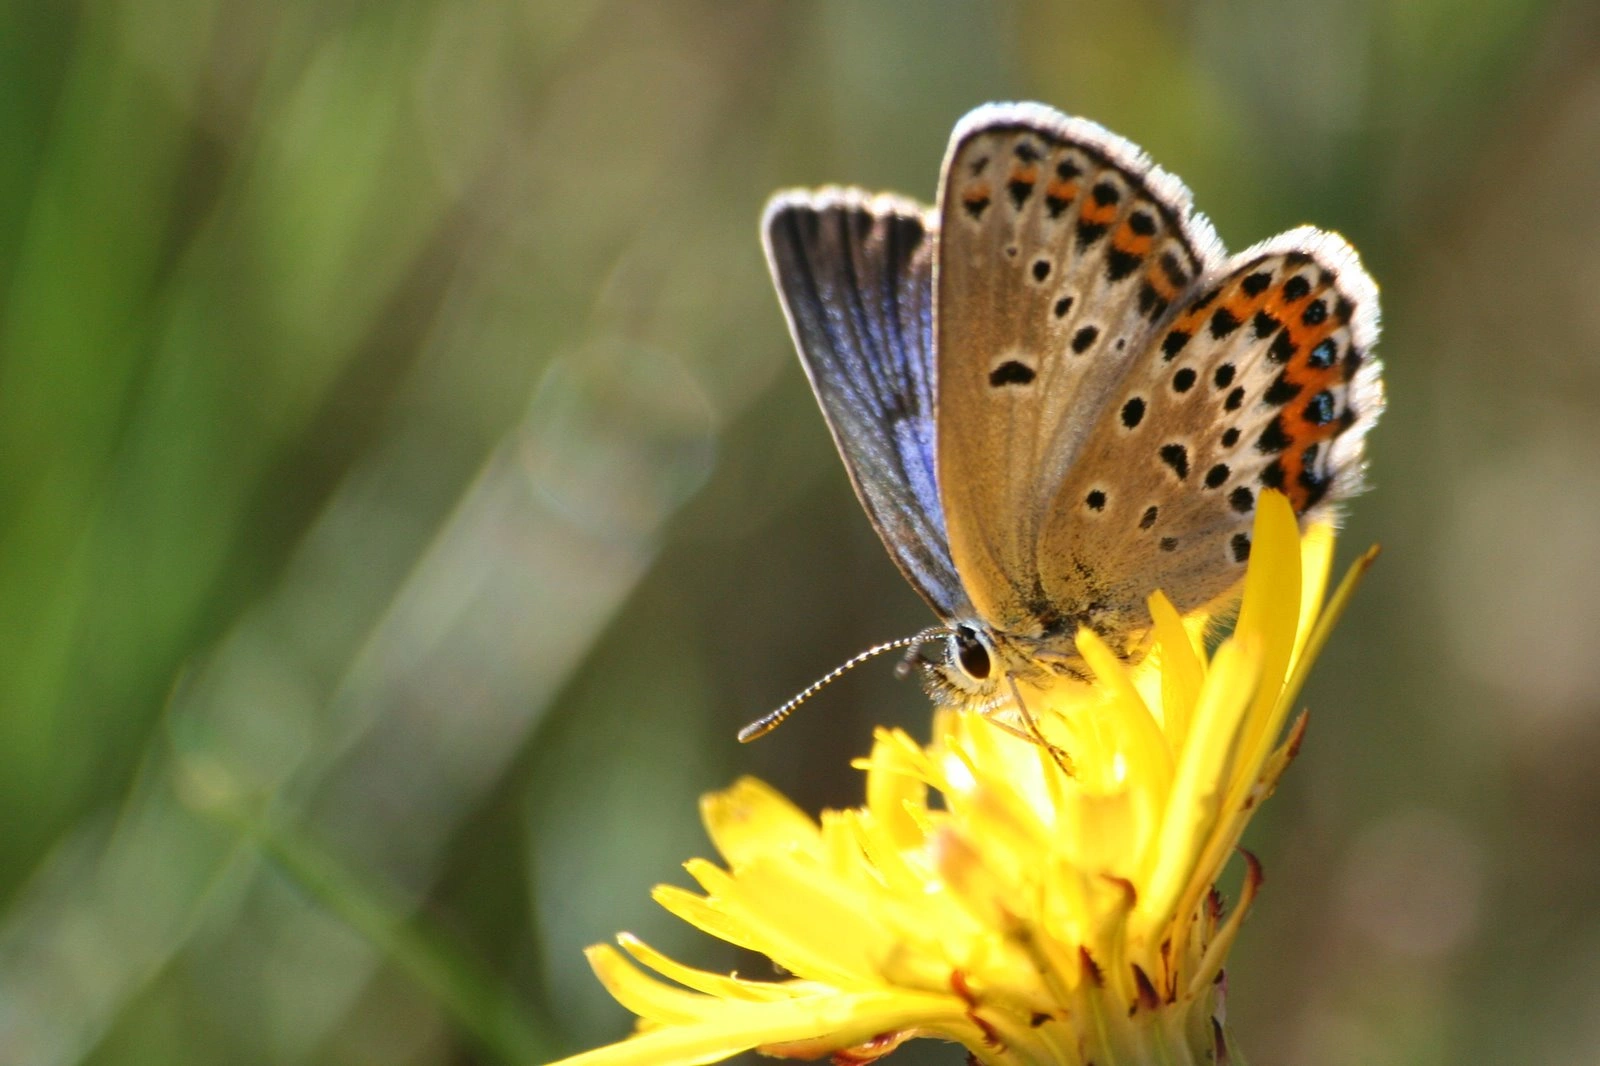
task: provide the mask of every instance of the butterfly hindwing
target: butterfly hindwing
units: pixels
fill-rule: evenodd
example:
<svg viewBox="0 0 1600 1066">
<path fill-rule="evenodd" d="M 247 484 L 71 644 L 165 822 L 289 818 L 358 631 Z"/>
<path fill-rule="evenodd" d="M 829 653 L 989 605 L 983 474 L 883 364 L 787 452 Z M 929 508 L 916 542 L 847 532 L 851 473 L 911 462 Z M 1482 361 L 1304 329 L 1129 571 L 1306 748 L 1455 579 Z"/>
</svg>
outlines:
<svg viewBox="0 0 1600 1066">
<path fill-rule="evenodd" d="M 948 550 L 934 463 L 934 381 L 932 319 L 933 220 L 924 207 L 904 199 L 840 188 L 780 193 L 768 205 L 762 226 L 767 255 L 803 364 L 863 506 L 905 576 L 943 618 L 971 611 Z"/>
<path fill-rule="evenodd" d="M 1208 223 L 1191 213 L 1189 193 L 1178 180 L 1156 167 L 1136 147 L 1096 125 L 1037 105 L 992 105 L 973 112 L 956 127 L 945 162 L 940 195 L 935 324 L 938 371 L 938 472 L 952 556 L 978 614 L 1000 629 L 1023 633 L 1061 624 L 1040 569 L 1040 543 L 1056 489 L 1079 463 L 1093 426 L 1092 414 L 1107 405 L 1135 359 L 1196 279 L 1213 268 L 1221 253 Z"/>
<path fill-rule="evenodd" d="M 1054 603 L 1082 606 L 1094 628 L 1134 639 L 1148 624 L 1144 598 L 1156 587 L 1165 590 L 1182 612 L 1197 609 L 1226 594 L 1242 577 L 1257 498 L 1265 487 L 1283 490 L 1301 518 L 1315 518 L 1359 488 L 1363 464 L 1363 436 L 1384 406 L 1378 364 L 1371 351 L 1378 332 L 1377 291 L 1352 248 L 1335 235 L 1303 227 L 1258 245 L 1197 281 L 1141 352 L 1111 404 L 1099 414 L 1081 461 L 1059 487 L 1041 546 L 1046 593 Z"/>
</svg>

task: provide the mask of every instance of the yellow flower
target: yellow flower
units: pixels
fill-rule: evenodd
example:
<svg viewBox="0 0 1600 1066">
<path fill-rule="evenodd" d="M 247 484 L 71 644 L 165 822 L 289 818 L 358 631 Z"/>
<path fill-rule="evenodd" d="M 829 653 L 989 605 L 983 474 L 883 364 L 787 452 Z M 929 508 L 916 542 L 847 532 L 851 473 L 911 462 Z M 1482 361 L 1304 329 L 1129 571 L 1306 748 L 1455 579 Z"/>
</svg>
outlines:
<svg viewBox="0 0 1600 1066">
<path fill-rule="evenodd" d="M 698 859 L 686 865 L 705 895 L 663 885 L 654 898 L 674 914 L 716 937 L 764 954 L 791 978 L 762 980 L 708 973 L 671 961 L 629 935 L 589 950 L 589 961 L 609 992 L 640 1019 L 637 1035 L 563 1061 L 562 1066 L 666 1066 L 714 1062 L 754 1047 L 770 1055 L 866 1064 L 919 1035 L 961 1042 L 984 1064 L 1210 1063 L 1226 1058 L 1220 975 L 1230 946 L 1262 878 L 1249 854 L 1240 898 L 1226 917 L 1214 884 L 1257 804 L 1269 794 L 1298 747 L 1305 716 L 1279 742 L 1302 681 L 1372 552 L 1354 567 L 1325 610 L 1322 604 L 1333 544 L 1331 527 L 1315 527 L 1302 538 L 1285 498 L 1266 492 L 1261 500 L 1240 613 L 1233 634 L 1207 661 L 1200 635 L 1205 619 L 1183 620 L 1160 592 L 1153 596 L 1154 649 L 1141 665 L 1129 669 L 1088 631 L 1077 642 L 1096 680 L 1021 691 L 1048 739 L 1071 757 L 1071 777 L 1046 750 L 969 713 L 941 712 L 926 749 L 899 731 L 881 730 L 868 759 L 865 806 L 823 813 L 819 824 L 761 782 L 746 779 L 704 800 L 702 815 L 726 868 Z"/>
</svg>

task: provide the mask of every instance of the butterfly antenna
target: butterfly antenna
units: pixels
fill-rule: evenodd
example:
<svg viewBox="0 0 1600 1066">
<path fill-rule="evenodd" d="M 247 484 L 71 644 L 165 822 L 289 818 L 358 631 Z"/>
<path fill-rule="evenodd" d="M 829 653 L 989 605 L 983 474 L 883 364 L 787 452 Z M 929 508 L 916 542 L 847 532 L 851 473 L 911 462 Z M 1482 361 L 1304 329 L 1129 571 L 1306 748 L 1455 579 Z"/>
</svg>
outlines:
<svg viewBox="0 0 1600 1066">
<path fill-rule="evenodd" d="M 846 661 L 804 689 L 778 708 L 741 729 L 737 735 L 739 743 L 748 743 L 776 729 L 802 704 L 828 685 L 856 667 L 886 652 L 919 645 L 948 636 L 949 630 L 943 627 L 932 627 L 912 636 L 883 643 L 870 648 Z"/>
</svg>

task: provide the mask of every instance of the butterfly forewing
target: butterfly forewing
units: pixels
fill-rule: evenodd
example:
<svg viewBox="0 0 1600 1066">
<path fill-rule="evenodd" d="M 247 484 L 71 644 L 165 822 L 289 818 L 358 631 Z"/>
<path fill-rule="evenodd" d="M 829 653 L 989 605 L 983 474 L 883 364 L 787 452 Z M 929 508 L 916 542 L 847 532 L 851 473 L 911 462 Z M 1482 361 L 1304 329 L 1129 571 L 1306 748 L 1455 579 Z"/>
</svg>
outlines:
<svg viewBox="0 0 1600 1066">
<path fill-rule="evenodd" d="M 1263 488 L 1281 489 L 1299 515 L 1314 517 L 1360 487 L 1363 435 L 1383 407 L 1379 368 L 1370 351 L 1377 335 L 1377 292 L 1352 249 L 1338 236 L 1302 227 L 1247 251 L 1187 291 L 1138 357 L 1112 402 L 1095 417 L 1090 440 L 1051 506 L 1040 552 L 1047 596 L 1055 603 L 1090 605 L 1090 625 L 1132 641 L 1148 623 L 1144 597 L 1159 587 L 1184 611 L 1197 609 L 1228 593 L 1243 575 L 1255 507 Z"/>
<path fill-rule="evenodd" d="M 938 368 L 938 470 L 952 556 L 977 612 L 997 628 L 1017 632 L 1065 630 L 1080 606 L 1054 600 L 1041 565 L 1041 540 L 1051 519 L 1049 508 L 1068 472 L 1078 468 L 1098 413 L 1121 388 L 1131 362 L 1149 347 L 1158 325 L 1174 315 L 1176 301 L 1221 255 L 1208 224 L 1192 216 L 1188 192 L 1176 179 L 1154 167 L 1137 148 L 1088 121 L 1071 119 L 1037 105 L 996 105 L 973 112 L 957 127 L 946 159 L 940 196 L 935 325 Z"/>
<path fill-rule="evenodd" d="M 934 380 L 932 326 L 933 221 L 924 207 L 903 199 L 835 188 L 778 194 L 768 205 L 763 230 L 768 259 L 804 366 L 859 497 L 886 546 L 909 581 L 944 618 L 971 611 L 949 553 L 934 468 Z"/>
</svg>

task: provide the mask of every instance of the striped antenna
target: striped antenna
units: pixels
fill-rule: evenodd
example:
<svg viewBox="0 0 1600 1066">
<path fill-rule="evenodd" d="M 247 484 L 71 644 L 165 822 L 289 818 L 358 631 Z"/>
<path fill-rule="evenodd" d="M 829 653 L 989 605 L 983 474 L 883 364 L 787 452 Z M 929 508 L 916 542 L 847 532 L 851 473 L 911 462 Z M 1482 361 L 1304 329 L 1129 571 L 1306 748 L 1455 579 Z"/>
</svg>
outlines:
<svg viewBox="0 0 1600 1066">
<path fill-rule="evenodd" d="M 807 687 L 777 709 L 741 729 L 737 736 L 740 743 L 748 743 L 771 732 L 784 722 L 796 709 L 822 689 L 852 669 L 886 652 L 923 644 L 949 636 L 950 631 L 943 627 L 932 627 L 915 635 L 879 644 L 849 659 Z"/>
</svg>

